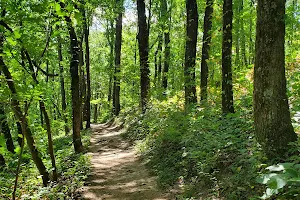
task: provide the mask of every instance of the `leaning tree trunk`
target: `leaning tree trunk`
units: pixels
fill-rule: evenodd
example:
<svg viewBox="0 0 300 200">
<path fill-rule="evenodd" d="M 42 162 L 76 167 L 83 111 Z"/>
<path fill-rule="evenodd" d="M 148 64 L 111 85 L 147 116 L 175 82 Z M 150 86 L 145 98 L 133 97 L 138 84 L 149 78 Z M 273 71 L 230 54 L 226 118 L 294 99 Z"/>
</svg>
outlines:
<svg viewBox="0 0 300 200">
<path fill-rule="evenodd" d="M 256 50 L 256 55 L 254 71 L 254 119 L 255 131 L 258 142 L 262 145 L 267 155 L 271 158 L 285 154 L 288 149 L 288 143 L 298 140 L 291 123 L 286 86 L 285 67 L 285 50 L 284 46 L 285 40 L 285 0 L 274 0 L 276 1 L 258 0 L 257 15 L 256 42 L 255 46 Z"/>
<path fill-rule="evenodd" d="M 34 162 L 39 171 L 42 176 L 43 184 L 45 187 L 48 183 L 49 179 L 49 173 L 48 173 L 44 164 L 36 147 L 35 142 L 28 124 L 28 119 L 27 121 L 26 115 L 24 116 L 21 109 L 20 104 L 18 100 L 18 96 L 14 82 L 10 72 L 7 66 L 5 65 L 2 54 L 3 54 L 3 46 L 4 38 L 1 32 L 0 34 L 0 71 L 2 71 L 6 79 L 7 85 L 12 94 L 12 98 L 13 97 L 11 101 L 12 109 L 13 110 L 15 115 L 21 124 L 22 128 L 23 135 L 24 135 L 27 141 L 27 144 L 29 148 Z"/>
<path fill-rule="evenodd" d="M 14 112 L 19 121 L 21 122 L 22 130 L 24 130 L 24 135 L 27 141 L 27 144 L 30 150 L 32 157 L 32 158 L 36 165 L 39 171 L 42 176 L 42 178 L 44 186 L 48 185 L 49 177 L 49 173 L 48 173 L 44 164 L 36 147 L 35 142 L 30 129 L 29 128 L 28 121 L 26 117 L 24 117 L 20 107 L 20 104 L 16 97 L 17 97 L 17 94 L 14 82 L 10 80 L 13 80 L 11 74 L 8 69 L 3 60 L 2 56 L 0 56 L 0 64 L 1 70 L 4 74 L 7 81 L 7 84 L 13 96 L 13 98 L 11 102 L 13 109 Z"/>
<path fill-rule="evenodd" d="M 147 104 L 149 97 L 150 81 L 149 77 L 149 73 L 150 73 L 148 60 L 149 50 L 149 32 L 146 20 L 145 8 L 145 4 L 144 0 L 137 0 L 138 21 L 138 26 L 139 30 L 138 35 L 139 48 L 140 60 L 140 71 L 141 77 L 140 81 L 141 93 L 141 103 L 142 111 L 145 112 L 146 110 Z"/>
<path fill-rule="evenodd" d="M 192 103 L 196 103 L 197 102 L 196 91 L 195 74 L 196 52 L 197 39 L 198 31 L 198 17 L 197 4 L 196 0 L 186 0 L 186 11 L 187 15 L 186 36 L 185 57 L 184 75 L 185 85 L 185 105 L 187 106 Z"/>
<path fill-rule="evenodd" d="M 223 9 L 223 30 L 222 51 L 222 110 L 224 114 L 230 113 L 234 113 L 233 99 L 233 95 L 232 72 L 232 23 L 233 16 L 232 7 L 232 0 L 224 0 Z"/>
<path fill-rule="evenodd" d="M 118 16 L 116 20 L 116 28 L 115 47 L 115 63 L 114 82 L 114 86 L 113 93 L 114 91 L 113 98 L 114 99 L 113 106 L 114 113 L 117 117 L 119 115 L 120 109 L 120 73 L 121 55 L 122 35 L 122 19 L 123 1 L 121 0 L 117 0 L 116 3 L 117 4 Z"/>
<path fill-rule="evenodd" d="M 211 39 L 212 20 L 213 8 L 213 0 L 207 0 L 206 2 L 206 6 L 204 20 L 204 24 L 203 43 L 202 49 L 201 68 L 201 82 L 200 86 L 201 92 L 201 100 L 202 102 L 206 102 L 207 100 L 207 89 L 208 77 L 208 73 L 209 71 L 207 62 L 209 59 L 209 54 Z"/>
</svg>

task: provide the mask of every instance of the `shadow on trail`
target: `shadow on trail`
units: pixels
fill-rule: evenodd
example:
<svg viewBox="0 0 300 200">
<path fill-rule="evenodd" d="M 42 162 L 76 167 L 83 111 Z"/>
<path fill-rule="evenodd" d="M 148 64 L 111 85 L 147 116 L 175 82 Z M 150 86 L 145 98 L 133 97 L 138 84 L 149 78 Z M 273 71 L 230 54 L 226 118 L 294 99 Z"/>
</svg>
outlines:
<svg viewBox="0 0 300 200">
<path fill-rule="evenodd" d="M 82 195 L 82 199 L 113 200 L 168 200 L 167 195 L 162 194 L 157 188 L 155 177 L 151 177 L 145 167 L 138 158 L 133 149 L 126 141 L 122 140 L 120 134 L 125 131 L 122 124 L 119 126 L 111 127 L 112 124 L 106 124 L 102 125 L 91 125 L 94 133 L 91 139 L 91 144 L 88 155 L 92 156 L 91 163 L 92 161 L 92 173 L 87 182 Z"/>
</svg>

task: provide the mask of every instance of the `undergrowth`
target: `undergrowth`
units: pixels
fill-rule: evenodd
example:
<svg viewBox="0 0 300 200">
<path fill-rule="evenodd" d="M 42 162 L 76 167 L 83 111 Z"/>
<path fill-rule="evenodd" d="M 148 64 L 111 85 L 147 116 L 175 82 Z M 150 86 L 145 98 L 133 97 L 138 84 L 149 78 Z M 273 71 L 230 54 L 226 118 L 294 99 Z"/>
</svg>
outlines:
<svg viewBox="0 0 300 200">
<path fill-rule="evenodd" d="M 251 111 L 246 108 L 239 112 L 225 116 L 218 110 L 213 107 L 209 109 L 195 108 L 188 110 L 183 110 L 179 103 L 174 103 L 174 98 L 168 101 L 154 102 L 145 114 L 137 113 L 126 118 L 128 130 L 123 136 L 136 142 L 136 146 L 141 154 L 142 158 L 146 160 L 149 167 L 158 177 L 158 182 L 161 187 L 166 189 L 172 187 L 181 188 L 177 198 L 180 199 L 196 199 L 200 198 L 209 199 L 217 198 L 234 200 L 247 199 L 259 199 L 263 194 L 267 187 L 260 184 L 257 180 L 259 176 L 267 171 L 266 167 L 275 163 L 275 160 L 268 160 L 264 155 L 259 145 L 255 140 L 252 115 Z M 300 162 L 295 158 L 291 158 L 292 162 Z M 277 193 L 277 198 L 281 195 Z"/>
<path fill-rule="evenodd" d="M 73 149 L 72 140 L 72 135 L 70 134 L 66 136 L 62 130 L 58 135 L 54 135 L 54 139 L 53 139 L 55 151 L 57 167 L 59 178 L 57 182 L 51 182 L 47 187 L 43 187 L 41 178 L 31 158 L 28 148 L 26 146 L 25 148 L 22 160 L 21 170 L 19 176 L 18 187 L 16 195 L 18 199 L 31 199 L 35 200 L 42 199 L 56 200 L 61 199 L 75 199 L 78 195 L 78 189 L 82 187 L 90 171 L 90 158 L 85 154 L 75 154 Z M 11 199 L 15 177 L 15 171 L 17 164 L 18 158 L 17 154 L 9 156 L 11 159 L 6 161 L 6 166 L 0 170 L 0 185 L 2 186 L 0 189 L 0 199 Z M 88 147 L 91 133 L 90 129 L 82 132 L 82 141 L 84 146 Z M 51 163 L 46 152 L 43 157 L 49 171 L 51 170 Z M 43 143 L 39 146 L 45 153 L 47 147 L 46 141 L 42 141 Z"/>
</svg>

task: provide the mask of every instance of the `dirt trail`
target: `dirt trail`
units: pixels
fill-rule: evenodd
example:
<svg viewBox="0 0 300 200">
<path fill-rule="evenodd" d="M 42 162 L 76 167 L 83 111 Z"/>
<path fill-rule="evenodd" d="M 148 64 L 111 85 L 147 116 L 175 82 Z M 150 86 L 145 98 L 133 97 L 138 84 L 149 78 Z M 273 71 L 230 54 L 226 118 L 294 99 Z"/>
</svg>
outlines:
<svg viewBox="0 0 300 200">
<path fill-rule="evenodd" d="M 155 177 L 150 176 L 147 170 L 136 154 L 133 148 L 127 142 L 122 139 L 120 135 L 125 129 L 118 130 L 118 127 L 109 127 L 106 125 L 92 125 L 93 133 L 91 140 L 91 144 L 88 154 L 92 156 L 91 160 L 92 166 L 92 173 L 82 194 L 82 199 L 99 200 L 165 200 L 172 199 L 158 190 L 156 183 Z"/>
</svg>

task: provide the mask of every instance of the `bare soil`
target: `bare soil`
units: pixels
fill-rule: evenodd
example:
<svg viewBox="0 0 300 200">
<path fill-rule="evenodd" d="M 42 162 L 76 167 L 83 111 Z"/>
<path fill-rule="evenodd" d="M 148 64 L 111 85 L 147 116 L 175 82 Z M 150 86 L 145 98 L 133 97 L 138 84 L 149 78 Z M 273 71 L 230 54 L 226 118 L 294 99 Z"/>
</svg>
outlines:
<svg viewBox="0 0 300 200">
<path fill-rule="evenodd" d="M 88 154 L 91 156 L 92 173 L 87 182 L 87 185 L 83 188 L 82 199 L 91 200 L 162 200 L 175 199 L 170 197 L 170 195 L 164 193 L 158 189 L 156 182 L 156 177 L 151 176 L 141 160 L 139 158 L 133 147 L 120 136 L 125 130 L 120 127 L 111 127 L 108 125 L 103 124 L 101 125 L 92 125 L 93 133 L 91 139 L 91 143 Z"/>
</svg>

